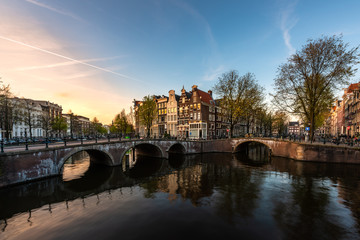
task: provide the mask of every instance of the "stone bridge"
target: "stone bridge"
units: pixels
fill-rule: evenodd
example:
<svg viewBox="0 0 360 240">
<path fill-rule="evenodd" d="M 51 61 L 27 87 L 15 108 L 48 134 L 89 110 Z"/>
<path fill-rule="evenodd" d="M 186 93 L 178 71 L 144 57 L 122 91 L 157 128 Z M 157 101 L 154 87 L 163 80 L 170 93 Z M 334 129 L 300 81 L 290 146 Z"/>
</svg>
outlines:
<svg viewBox="0 0 360 240">
<path fill-rule="evenodd" d="M 252 142 L 258 142 L 267 146 L 271 155 L 306 161 L 335 162 L 360 163 L 360 155 L 359 148 L 353 148 L 325 145 L 318 145 L 261 138 L 241 138 L 237 139 L 210 140 L 200 141 L 157 140 L 134 140 L 100 143 L 96 143 L 58 147 L 43 149 L 14 152 L 0 154 L 0 187 L 41 178 L 62 174 L 62 169 L 66 160 L 76 153 L 81 151 L 85 151 L 90 155 L 90 162 L 110 166 L 120 166 L 125 155 L 130 149 L 134 153 L 131 157 L 142 155 L 161 158 L 167 158 L 172 153 L 191 154 L 221 152 L 235 153 L 240 151 L 242 147 Z"/>
</svg>

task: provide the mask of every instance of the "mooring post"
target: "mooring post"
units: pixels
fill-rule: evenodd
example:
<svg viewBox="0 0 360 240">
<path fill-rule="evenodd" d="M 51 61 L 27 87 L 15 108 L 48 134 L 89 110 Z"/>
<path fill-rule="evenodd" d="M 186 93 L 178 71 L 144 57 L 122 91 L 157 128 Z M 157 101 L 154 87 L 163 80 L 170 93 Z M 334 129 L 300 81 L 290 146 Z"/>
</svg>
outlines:
<svg viewBox="0 0 360 240">
<path fill-rule="evenodd" d="M 47 136 L 45 140 L 46 148 L 48 148 L 48 138 Z"/>
<path fill-rule="evenodd" d="M 65 136 L 63 140 L 64 142 L 64 143 L 65 148 L 67 145 L 66 138 Z"/>
</svg>

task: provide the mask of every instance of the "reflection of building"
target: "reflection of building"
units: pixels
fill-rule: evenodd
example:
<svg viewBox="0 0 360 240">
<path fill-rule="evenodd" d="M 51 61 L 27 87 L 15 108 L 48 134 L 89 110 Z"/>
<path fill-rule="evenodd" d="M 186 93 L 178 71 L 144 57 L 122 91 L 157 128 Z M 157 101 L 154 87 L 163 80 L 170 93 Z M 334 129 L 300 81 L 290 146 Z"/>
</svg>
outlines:
<svg viewBox="0 0 360 240">
<path fill-rule="evenodd" d="M 199 205 L 201 198 L 206 197 L 211 195 L 212 193 L 210 188 L 211 186 L 205 183 L 203 178 L 204 166 L 202 165 L 196 165 L 182 170 L 182 174 L 175 174 L 177 173 L 170 174 L 161 178 L 158 183 L 158 189 L 163 192 L 169 193 L 168 199 L 171 201 L 177 200 L 179 196 L 183 199 L 190 199 L 193 205 L 195 206 Z"/>
</svg>

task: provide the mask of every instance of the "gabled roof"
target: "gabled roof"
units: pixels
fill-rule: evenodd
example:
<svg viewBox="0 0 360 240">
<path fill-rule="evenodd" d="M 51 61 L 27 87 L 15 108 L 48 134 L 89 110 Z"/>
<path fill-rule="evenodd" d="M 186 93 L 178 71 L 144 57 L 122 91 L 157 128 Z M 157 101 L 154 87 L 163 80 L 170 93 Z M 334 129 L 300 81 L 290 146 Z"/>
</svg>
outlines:
<svg viewBox="0 0 360 240">
<path fill-rule="evenodd" d="M 208 93 L 201 90 L 197 89 L 197 91 L 200 97 L 201 97 L 201 101 L 202 101 L 209 104 L 214 105 L 215 103 L 211 95 Z"/>
<path fill-rule="evenodd" d="M 348 93 L 350 93 L 354 91 L 355 90 L 359 90 L 359 85 L 360 83 L 353 83 L 355 84 L 351 84 L 348 88 L 347 94 Z"/>
</svg>

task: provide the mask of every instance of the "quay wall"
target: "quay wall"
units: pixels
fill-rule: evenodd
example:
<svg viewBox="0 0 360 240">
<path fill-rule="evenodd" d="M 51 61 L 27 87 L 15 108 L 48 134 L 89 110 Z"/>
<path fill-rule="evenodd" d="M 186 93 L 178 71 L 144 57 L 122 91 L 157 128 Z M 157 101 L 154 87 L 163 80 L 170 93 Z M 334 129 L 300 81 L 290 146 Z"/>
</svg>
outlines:
<svg viewBox="0 0 360 240">
<path fill-rule="evenodd" d="M 241 145 L 250 142 L 258 142 L 267 146 L 270 150 L 271 155 L 294 159 L 300 161 L 304 161 L 332 163 L 360 164 L 360 147 L 351 147 L 331 145 L 301 143 L 261 138 L 240 138 L 238 139 L 228 139 L 196 141 L 158 140 L 143 140 L 102 143 L 95 143 L 64 147 L 45 148 L 34 150 L 0 153 L 0 187 L 4 187 L 10 185 L 57 175 L 62 174 L 62 168 L 66 160 L 77 152 L 82 151 L 86 151 L 89 155 L 92 162 L 109 166 L 117 166 L 122 164 L 122 160 L 124 156 L 129 149 L 136 149 L 137 154 L 147 155 L 154 157 L 168 158 L 171 149 L 183 149 L 182 154 L 193 154 L 223 152 L 233 153 L 237 152 Z"/>
</svg>

